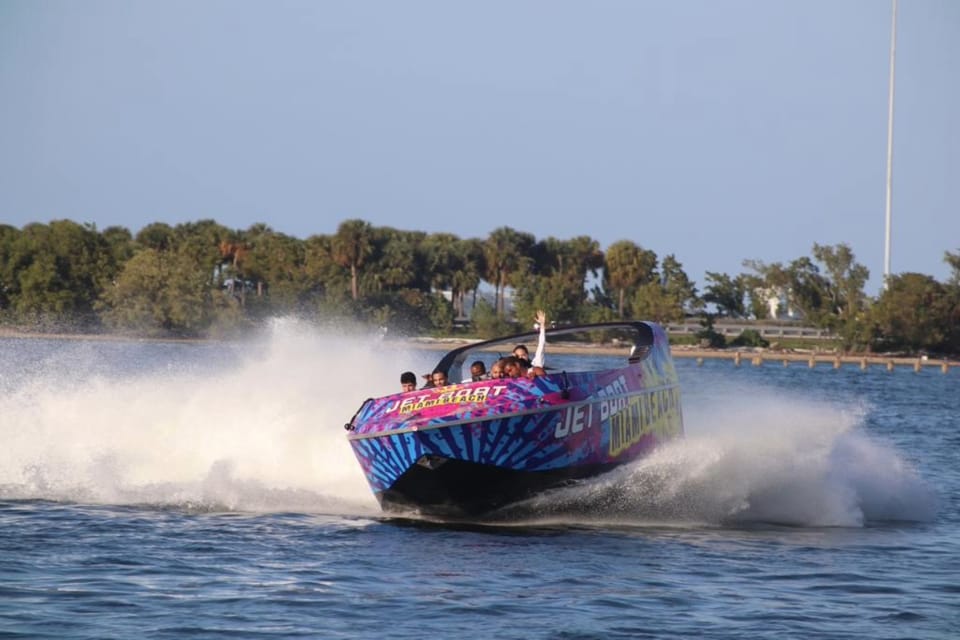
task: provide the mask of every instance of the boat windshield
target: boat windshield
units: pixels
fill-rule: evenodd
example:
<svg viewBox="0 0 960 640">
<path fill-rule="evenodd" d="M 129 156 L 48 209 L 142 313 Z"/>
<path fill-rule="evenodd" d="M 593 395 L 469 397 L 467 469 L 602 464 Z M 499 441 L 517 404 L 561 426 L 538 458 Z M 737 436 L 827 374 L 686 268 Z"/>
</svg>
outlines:
<svg viewBox="0 0 960 640">
<path fill-rule="evenodd" d="M 624 322 L 620 323 L 600 323 L 559 327 L 546 330 L 546 358 L 545 367 L 548 372 L 555 367 L 551 367 L 551 353 L 566 352 L 618 356 L 631 363 L 640 361 L 649 354 L 654 342 L 654 329 L 646 322 Z M 527 345 L 530 351 L 537 342 L 540 332 L 532 331 L 470 344 L 450 351 L 441 359 L 436 368 L 447 372 L 449 382 L 454 383 L 471 380 L 470 365 L 477 360 L 484 362 L 487 371 L 497 359 L 511 354 L 516 345 Z M 588 369 L 590 359 L 580 359 Z"/>
</svg>

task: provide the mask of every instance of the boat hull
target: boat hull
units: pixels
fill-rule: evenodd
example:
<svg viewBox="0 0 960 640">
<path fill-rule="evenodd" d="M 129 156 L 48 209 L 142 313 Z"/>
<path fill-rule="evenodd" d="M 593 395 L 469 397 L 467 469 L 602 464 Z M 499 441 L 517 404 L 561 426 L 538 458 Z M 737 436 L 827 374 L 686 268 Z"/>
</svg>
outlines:
<svg viewBox="0 0 960 640">
<path fill-rule="evenodd" d="M 525 471 L 458 460 L 427 458 L 424 464 L 418 464 L 407 471 L 388 489 L 376 495 L 383 509 L 390 512 L 416 512 L 452 518 L 472 518 L 491 514 L 497 510 L 581 479 L 597 476 L 618 465 L 581 465 L 541 471 Z"/>
</svg>

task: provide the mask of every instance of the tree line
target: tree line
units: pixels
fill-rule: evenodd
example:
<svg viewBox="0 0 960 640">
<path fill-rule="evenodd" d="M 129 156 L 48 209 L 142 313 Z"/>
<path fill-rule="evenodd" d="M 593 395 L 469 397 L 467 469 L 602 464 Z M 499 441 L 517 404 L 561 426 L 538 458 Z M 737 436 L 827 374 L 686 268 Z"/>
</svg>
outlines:
<svg viewBox="0 0 960 640">
<path fill-rule="evenodd" d="M 531 318 L 537 308 L 548 309 L 552 320 L 562 323 L 598 322 L 619 319 L 648 319 L 670 324 L 695 315 L 702 318 L 705 336 L 717 338 L 711 327 L 715 318 L 767 318 L 772 306 L 793 311 L 808 325 L 830 330 L 842 349 L 850 351 L 900 351 L 960 354 L 960 252 L 944 254 L 953 274 L 945 283 L 918 272 L 892 275 L 879 295 L 871 298 L 863 291 L 870 274 L 847 245 L 813 246 L 812 253 L 784 264 L 744 260 L 745 271 L 736 275 L 708 272 L 701 292 L 673 253 L 662 257 L 626 238 L 604 249 L 589 236 L 541 239 L 505 225 L 482 239 L 373 226 L 362 219 L 344 220 L 333 235 L 315 234 L 303 240 L 277 232 L 263 223 L 238 231 L 209 220 L 174 225 L 152 223 L 135 234 L 118 225 L 99 231 L 95 225 L 64 220 L 15 227 L 0 224 L 0 324 L 43 331 L 109 332 L 154 337 L 224 337 L 238 334 L 271 317 L 290 314 L 335 323 L 346 321 L 384 327 L 401 334 L 451 333 L 456 319 L 468 317 L 476 335 L 491 336 L 516 330 L 514 318 Z M 478 294 L 485 283 L 494 293 L 490 303 Z M 508 313 L 507 295 L 511 296 L 513 313 Z"/>
</svg>

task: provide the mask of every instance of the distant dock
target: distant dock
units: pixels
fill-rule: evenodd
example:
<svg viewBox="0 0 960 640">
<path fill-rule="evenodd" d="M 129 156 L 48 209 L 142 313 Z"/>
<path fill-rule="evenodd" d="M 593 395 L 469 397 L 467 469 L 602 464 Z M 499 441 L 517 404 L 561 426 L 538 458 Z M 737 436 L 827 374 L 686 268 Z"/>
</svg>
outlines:
<svg viewBox="0 0 960 640">
<path fill-rule="evenodd" d="M 947 374 L 952 368 L 960 367 L 960 362 L 922 357 L 894 357 L 870 355 L 843 355 L 821 352 L 808 353 L 763 351 L 763 352 L 720 350 L 710 350 L 694 348 L 685 348 L 681 346 L 672 348 L 672 353 L 675 358 L 695 358 L 698 365 L 702 365 L 705 360 L 712 359 L 728 360 L 735 366 L 805 366 L 809 368 L 824 367 L 840 368 L 854 366 L 865 371 L 874 369 L 879 370 L 892 371 L 898 368 L 908 368 L 916 372 L 932 368 Z"/>
</svg>

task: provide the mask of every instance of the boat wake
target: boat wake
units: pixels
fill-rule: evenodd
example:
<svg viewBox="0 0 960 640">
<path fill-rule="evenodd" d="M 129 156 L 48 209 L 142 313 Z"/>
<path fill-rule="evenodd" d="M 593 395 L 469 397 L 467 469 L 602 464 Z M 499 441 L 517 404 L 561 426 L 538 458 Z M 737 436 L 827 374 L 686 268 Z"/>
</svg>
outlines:
<svg viewBox="0 0 960 640">
<path fill-rule="evenodd" d="M 735 526 L 769 524 L 804 527 L 858 527 L 881 522 L 929 522 L 937 515 L 938 497 L 892 445 L 876 440 L 861 429 L 863 409 L 829 406 L 813 401 L 785 400 L 752 388 L 749 403 L 689 407 L 686 439 L 663 446 L 649 457 L 600 477 L 544 495 L 499 516 L 557 521 L 571 518 L 628 524 Z"/>
<path fill-rule="evenodd" d="M 175 358 L 166 363 L 146 345 L 123 345 L 126 371 L 103 371 L 89 364 L 104 357 L 96 343 L 64 343 L 56 356 L 20 371 L 2 368 L 0 411 L 0 500 L 46 500 L 116 505 L 146 505 L 203 511 L 296 512 L 376 517 L 380 513 L 344 435 L 343 425 L 366 397 L 393 391 L 402 370 L 426 371 L 435 354 L 388 346 L 371 338 L 321 333 L 293 322 L 277 321 L 262 341 L 234 347 L 236 352 L 216 365 L 181 366 Z M 566 523 L 597 522 L 723 526 L 765 522 L 801 526 L 859 526 L 880 521 L 928 521 L 937 513 L 936 496 L 892 445 L 876 440 L 862 429 L 862 409 L 827 405 L 815 400 L 787 400 L 753 389 L 737 403 L 685 397 L 687 437 L 660 449 L 650 457 L 606 475 L 546 494 L 497 516 Z M 130 365 L 149 358 L 152 366 Z"/>
</svg>

